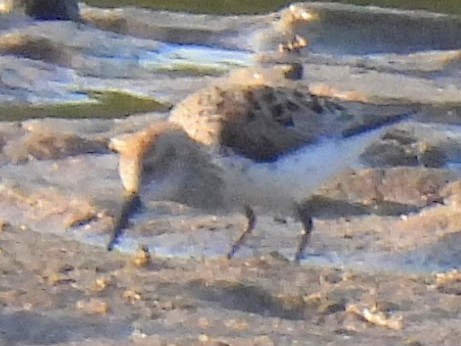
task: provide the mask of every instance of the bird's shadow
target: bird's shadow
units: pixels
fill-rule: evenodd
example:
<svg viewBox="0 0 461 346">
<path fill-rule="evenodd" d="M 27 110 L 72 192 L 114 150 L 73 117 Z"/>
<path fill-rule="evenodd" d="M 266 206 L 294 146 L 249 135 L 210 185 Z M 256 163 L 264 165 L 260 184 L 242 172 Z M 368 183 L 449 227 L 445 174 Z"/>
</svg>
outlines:
<svg viewBox="0 0 461 346">
<path fill-rule="evenodd" d="M 288 320 L 303 320 L 309 314 L 314 314 L 316 307 L 307 305 L 301 300 L 287 301 L 263 288 L 253 285 L 249 285 L 238 282 L 218 281 L 211 285 L 202 280 L 196 280 L 188 283 L 187 288 L 188 292 L 204 302 L 208 302 L 212 304 L 217 304 L 224 308 L 229 310 L 240 311 L 256 314 L 267 317 L 275 317 Z"/>
<path fill-rule="evenodd" d="M 302 207 L 309 211 L 310 215 L 315 218 L 328 219 L 332 219 L 340 217 L 346 217 L 367 215 L 390 216 L 398 216 L 417 212 L 422 209 L 422 207 L 410 204 L 406 204 L 389 201 L 375 201 L 370 204 L 361 203 L 342 200 L 334 199 L 319 195 L 315 195 L 302 203 Z"/>
</svg>

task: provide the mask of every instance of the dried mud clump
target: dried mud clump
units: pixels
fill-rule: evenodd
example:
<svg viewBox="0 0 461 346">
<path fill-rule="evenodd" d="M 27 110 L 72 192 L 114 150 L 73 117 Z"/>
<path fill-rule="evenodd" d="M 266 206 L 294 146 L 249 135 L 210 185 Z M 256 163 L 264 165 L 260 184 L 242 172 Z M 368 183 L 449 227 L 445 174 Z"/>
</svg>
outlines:
<svg viewBox="0 0 461 346">
<path fill-rule="evenodd" d="M 374 307 L 370 308 L 359 304 L 351 304 L 347 306 L 346 312 L 356 315 L 370 323 L 377 326 L 382 327 L 388 328 L 392 330 L 399 330 L 403 329 L 403 320 L 401 315 L 397 315 L 393 316 L 387 314 L 381 311 Z"/>
<path fill-rule="evenodd" d="M 17 140 L 11 141 L 5 145 L 3 151 L 12 163 L 24 163 L 31 159 L 42 160 L 55 160 L 86 153 L 101 153 L 108 152 L 107 145 L 102 141 L 85 139 L 72 134 L 45 132 L 29 132 Z"/>
<path fill-rule="evenodd" d="M 138 250 L 134 253 L 131 259 L 131 263 L 134 267 L 141 268 L 147 268 L 152 266 L 152 259 L 149 250 L 150 249 L 146 246 L 140 246 Z"/>
<path fill-rule="evenodd" d="M 95 298 L 91 298 L 87 300 L 79 300 L 76 304 L 76 309 L 82 311 L 87 314 L 96 315 L 104 315 L 109 312 L 110 308 L 108 303 L 101 299 Z"/>
</svg>

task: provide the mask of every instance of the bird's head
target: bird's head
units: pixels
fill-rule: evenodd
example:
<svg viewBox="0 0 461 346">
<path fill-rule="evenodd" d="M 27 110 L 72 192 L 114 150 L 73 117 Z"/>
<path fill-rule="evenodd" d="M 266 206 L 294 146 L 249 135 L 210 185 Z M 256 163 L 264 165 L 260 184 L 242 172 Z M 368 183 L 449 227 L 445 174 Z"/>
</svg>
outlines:
<svg viewBox="0 0 461 346">
<path fill-rule="evenodd" d="M 169 154 L 175 143 L 179 142 L 177 138 L 185 136 L 184 131 L 180 130 L 176 125 L 168 122 L 155 123 L 144 129 L 137 132 L 120 135 L 112 138 L 109 143 L 109 148 L 119 154 L 119 172 L 123 186 L 128 193 L 135 194 L 140 192 L 142 180 L 146 169 L 152 168 L 154 164 L 161 164 L 162 160 Z"/>
</svg>

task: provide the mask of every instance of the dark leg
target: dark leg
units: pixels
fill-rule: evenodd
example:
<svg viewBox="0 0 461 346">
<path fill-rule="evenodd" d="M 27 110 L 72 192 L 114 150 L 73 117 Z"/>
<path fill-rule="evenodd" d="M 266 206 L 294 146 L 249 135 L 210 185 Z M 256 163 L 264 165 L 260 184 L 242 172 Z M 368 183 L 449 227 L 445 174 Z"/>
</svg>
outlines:
<svg viewBox="0 0 461 346">
<path fill-rule="evenodd" d="M 295 254 L 294 261 L 295 263 L 299 263 L 303 255 L 305 248 L 310 241 L 312 231 L 313 227 L 313 223 L 312 218 L 309 211 L 306 207 L 304 207 L 300 204 L 296 204 L 295 209 L 298 216 L 302 225 L 301 237 Z"/>
<path fill-rule="evenodd" d="M 247 206 L 245 206 L 245 215 L 248 221 L 246 229 L 242 232 L 238 239 L 235 241 L 227 255 L 227 259 L 231 259 L 238 250 L 243 243 L 247 237 L 251 233 L 254 228 L 256 222 L 256 218 L 254 212 L 251 207 Z"/>
<path fill-rule="evenodd" d="M 123 203 L 120 215 L 117 219 L 113 231 L 112 236 L 108 244 L 107 249 L 109 251 L 111 251 L 117 243 L 119 238 L 123 231 L 128 225 L 129 217 L 140 207 L 141 203 L 140 199 L 138 194 L 128 193 L 123 196 Z"/>
</svg>

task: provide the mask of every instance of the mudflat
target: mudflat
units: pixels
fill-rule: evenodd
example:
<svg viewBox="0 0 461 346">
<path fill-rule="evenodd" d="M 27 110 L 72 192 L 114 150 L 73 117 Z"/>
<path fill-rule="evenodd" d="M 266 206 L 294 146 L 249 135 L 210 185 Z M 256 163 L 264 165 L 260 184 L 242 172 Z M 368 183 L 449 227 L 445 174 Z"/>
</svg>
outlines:
<svg viewBox="0 0 461 346">
<path fill-rule="evenodd" d="M 239 213 L 214 214 L 163 198 L 147 200 L 133 216 L 113 252 L 105 249 L 123 202 L 123 189 L 117 169 L 118 155 L 108 150 L 111 138 L 143 129 L 169 119 L 165 109 L 184 100 L 183 106 L 200 110 L 200 103 L 190 103 L 203 87 L 214 83 L 225 90 L 231 78 L 243 84 L 256 76 L 271 88 L 280 81 L 273 72 L 279 67 L 272 59 L 270 27 L 279 14 L 224 17 L 153 12 L 134 8 L 104 10 L 82 6 L 82 19 L 95 26 L 65 22 L 34 22 L 22 17 L 2 17 L 0 107 L 5 117 L 0 127 L 0 345 L 195 345 L 308 345 L 313 344 L 372 345 L 457 345 L 460 335 L 461 258 L 458 247 L 460 232 L 460 112 L 459 18 L 434 14 L 306 3 L 320 13 L 319 23 L 300 29 L 312 44 L 298 56 L 306 77 L 288 83 L 295 90 L 307 89 L 314 94 L 347 104 L 350 115 L 365 104 L 371 111 L 356 123 L 359 128 L 376 119 L 377 109 L 414 108 L 414 114 L 363 150 L 360 163 L 319 187 L 311 198 L 303 202 L 315 218 L 312 239 L 299 265 L 292 262 L 300 226 L 288 215 L 259 214 L 257 227 L 232 260 L 224 258 L 230 246 L 239 234 L 246 219 Z M 129 93 L 164 105 L 164 109 L 141 114 L 132 109 L 118 119 L 97 119 L 99 108 L 86 108 L 90 119 L 62 119 L 71 110 L 95 104 L 94 93 L 115 92 L 116 98 Z M 406 32 L 400 36 L 386 34 L 393 23 L 423 23 L 438 29 L 430 32 Z M 263 44 L 250 60 L 248 50 L 260 39 Z M 348 18 L 355 18 L 357 26 L 338 28 Z M 334 123 L 345 125 L 352 117 L 341 116 Z M 267 64 L 267 75 L 254 64 Z M 373 31 L 368 31 L 370 18 L 375 18 Z M 23 119 L 39 113 L 44 119 Z"/>
<path fill-rule="evenodd" d="M 152 257 L 146 262 L 144 254 L 126 255 L 73 241 L 63 241 L 61 237 L 37 234 L 5 225 L 0 234 L 1 257 L 0 300 L 1 304 L 0 343 L 4 345 L 33 345 L 37 344 L 70 345 L 272 345 L 293 344 L 308 345 L 331 343 L 345 345 L 388 344 L 419 345 L 444 343 L 456 345 L 459 336 L 460 276 L 458 272 L 425 275 L 376 272 L 370 273 L 311 265 L 295 265 L 276 257 L 247 260 L 184 260 Z"/>
</svg>

